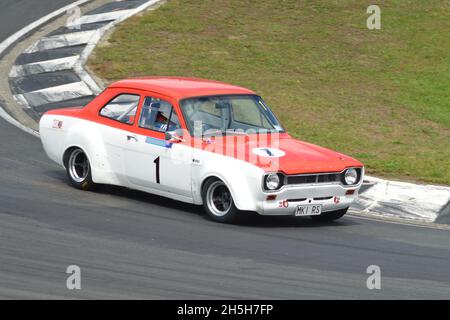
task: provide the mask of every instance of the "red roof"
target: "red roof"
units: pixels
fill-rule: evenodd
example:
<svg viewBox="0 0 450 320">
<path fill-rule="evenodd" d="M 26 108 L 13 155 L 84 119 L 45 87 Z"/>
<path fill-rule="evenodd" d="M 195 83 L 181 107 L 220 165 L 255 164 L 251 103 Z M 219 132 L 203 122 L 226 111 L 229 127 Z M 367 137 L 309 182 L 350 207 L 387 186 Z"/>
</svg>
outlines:
<svg viewBox="0 0 450 320">
<path fill-rule="evenodd" d="M 213 95 L 232 94 L 255 94 L 254 92 L 248 89 L 216 81 L 194 78 L 170 77 L 141 77 L 121 80 L 110 85 L 110 87 L 132 88 L 147 91 L 151 91 L 175 98 L 180 99 L 189 97 Z"/>
</svg>

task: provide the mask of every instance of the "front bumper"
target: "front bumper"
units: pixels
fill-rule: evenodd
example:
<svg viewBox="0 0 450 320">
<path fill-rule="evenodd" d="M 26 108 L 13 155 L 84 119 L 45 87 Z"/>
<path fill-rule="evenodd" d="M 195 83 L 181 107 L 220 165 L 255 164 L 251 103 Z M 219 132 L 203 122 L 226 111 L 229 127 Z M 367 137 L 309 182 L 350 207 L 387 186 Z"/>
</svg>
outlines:
<svg viewBox="0 0 450 320">
<path fill-rule="evenodd" d="M 322 212 L 328 212 L 348 208 L 358 197 L 358 192 L 361 186 L 345 187 L 339 184 L 331 184 L 329 185 L 288 186 L 283 187 L 281 190 L 271 193 L 263 193 L 258 204 L 257 212 L 262 215 L 294 215 L 297 205 L 316 204 L 322 204 Z M 276 196 L 276 199 L 268 200 L 268 196 Z"/>
</svg>

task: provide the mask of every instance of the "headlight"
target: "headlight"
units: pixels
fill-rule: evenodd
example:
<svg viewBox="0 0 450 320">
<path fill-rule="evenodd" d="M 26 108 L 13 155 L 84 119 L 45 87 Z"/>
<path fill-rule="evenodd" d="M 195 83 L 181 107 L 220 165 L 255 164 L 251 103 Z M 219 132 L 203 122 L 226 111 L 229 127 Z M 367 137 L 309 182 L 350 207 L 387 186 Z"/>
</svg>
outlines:
<svg viewBox="0 0 450 320">
<path fill-rule="evenodd" d="M 358 176 L 357 172 L 355 168 L 351 168 L 346 170 L 344 180 L 345 178 L 345 183 L 348 185 L 352 185 L 356 183 L 358 178 Z"/>
<path fill-rule="evenodd" d="M 270 190 L 274 190 L 278 188 L 280 185 L 280 179 L 279 175 L 275 173 L 270 173 L 272 174 L 267 175 L 265 181 L 265 185 L 266 189 Z"/>
</svg>

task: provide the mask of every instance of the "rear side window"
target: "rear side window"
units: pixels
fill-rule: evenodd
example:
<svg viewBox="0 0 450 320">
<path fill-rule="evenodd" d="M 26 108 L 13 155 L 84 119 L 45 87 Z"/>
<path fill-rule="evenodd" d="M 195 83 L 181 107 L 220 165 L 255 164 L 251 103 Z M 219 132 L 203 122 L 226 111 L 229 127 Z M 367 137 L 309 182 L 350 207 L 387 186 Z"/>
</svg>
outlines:
<svg viewBox="0 0 450 320">
<path fill-rule="evenodd" d="M 100 111 L 100 115 L 104 117 L 108 118 L 127 124 L 133 124 L 135 120 L 136 113 L 139 102 L 140 96 L 132 94 L 121 94 L 112 100 L 103 107 Z"/>
<path fill-rule="evenodd" d="M 146 97 L 144 101 L 140 118 L 139 123 L 140 127 L 157 131 L 164 132 L 169 131 L 173 131 L 180 128 L 180 124 L 179 119 L 172 105 L 168 102 L 164 100 L 157 98 L 150 97 Z"/>
</svg>

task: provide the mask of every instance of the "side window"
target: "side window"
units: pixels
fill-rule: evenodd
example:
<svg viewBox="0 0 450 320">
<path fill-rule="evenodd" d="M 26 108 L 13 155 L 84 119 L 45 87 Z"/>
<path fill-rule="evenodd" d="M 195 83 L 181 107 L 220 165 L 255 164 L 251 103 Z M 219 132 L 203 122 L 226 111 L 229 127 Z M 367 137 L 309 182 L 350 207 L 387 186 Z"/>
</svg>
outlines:
<svg viewBox="0 0 450 320">
<path fill-rule="evenodd" d="M 112 100 L 103 107 L 100 111 L 100 115 L 126 124 L 133 124 L 135 119 L 137 108 L 139 102 L 140 96 L 132 94 L 121 94 Z"/>
<path fill-rule="evenodd" d="M 168 101 L 162 100 L 158 98 L 146 97 L 143 105 L 141 114 L 139 122 L 139 126 L 143 128 L 149 129 L 162 132 L 171 131 L 181 128 L 180 124 L 179 119 L 173 107 Z"/>
</svg>

